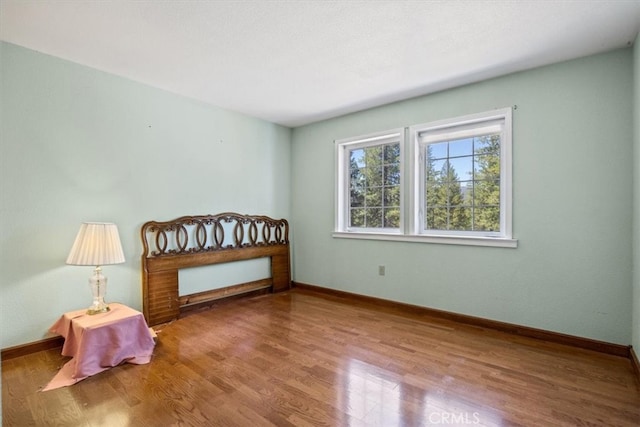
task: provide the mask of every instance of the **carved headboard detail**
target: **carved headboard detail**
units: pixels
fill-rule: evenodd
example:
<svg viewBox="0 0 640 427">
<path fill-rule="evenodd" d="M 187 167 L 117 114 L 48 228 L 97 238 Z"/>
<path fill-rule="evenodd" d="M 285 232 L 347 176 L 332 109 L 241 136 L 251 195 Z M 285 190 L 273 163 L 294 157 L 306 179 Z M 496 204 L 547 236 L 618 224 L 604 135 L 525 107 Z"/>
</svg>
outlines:
<svg viewBox="0 0 640 427">
<path fill-rule="evenodd" d="M 267 290 L 274 292 L 289 290 L 291 281 L 290 274 L 289 225 L 285 219 L 274 219 L 266 216 L 244 215 L 233 213 L 223 213 L 215 215 L 185 216 L 169 221 L 149 221 L 141 227 L 141 236 L 143 245 L 142 264 L 143 286 L 143 312 L 150 326 L 177 319 L 181 312 L 193 307 L 209 303 L 218 299 L 243 293 Z M 271 278 L 188 295 L 179 296 L 178 277 L 178 269 L 252 259 L 269 257 L 271 261 Z"/>
</svg>

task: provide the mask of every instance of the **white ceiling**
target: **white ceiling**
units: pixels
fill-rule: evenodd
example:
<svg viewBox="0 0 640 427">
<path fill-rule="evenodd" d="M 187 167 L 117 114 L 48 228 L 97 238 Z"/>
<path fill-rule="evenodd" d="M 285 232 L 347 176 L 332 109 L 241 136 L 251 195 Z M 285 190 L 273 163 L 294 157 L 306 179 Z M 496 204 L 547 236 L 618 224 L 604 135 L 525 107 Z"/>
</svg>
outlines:
<svg viewBox="0 0 640 427">
<path fill-rule="evenodd" d="M 292 127 L 521 70 L 631 45 L 640 28 L 640 0 L 621 0 L 401 1 L 242 0 L 230 1 L 130 1 L 0 0 L 0 39 L 205 102 Z"/>
</svg>

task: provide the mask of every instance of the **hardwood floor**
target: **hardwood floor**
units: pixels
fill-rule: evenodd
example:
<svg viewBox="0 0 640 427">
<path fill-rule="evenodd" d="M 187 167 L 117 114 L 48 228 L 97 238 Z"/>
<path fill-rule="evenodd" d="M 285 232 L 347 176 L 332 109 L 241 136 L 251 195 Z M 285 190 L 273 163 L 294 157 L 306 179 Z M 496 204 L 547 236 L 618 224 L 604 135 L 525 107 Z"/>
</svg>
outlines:
<svg viewBox="0 0 640 427">
<path fill-rule="evenodd" d="M 193 313 L 161 328 L 152 363 L 145 365 L 122 365 L 65 388 L 39 392 L 66 361 L 55 348 L 2 362 L 2 409 L 4 426 L 54 425 L 67 426 L 320 426 L 410 426 L 445 425 L 526 426 L 640 426 L 640 389 L 628 359 L 422 316 L 347 302 L 341 298 L 300 289 L 243 300 Z"/>
</svg>

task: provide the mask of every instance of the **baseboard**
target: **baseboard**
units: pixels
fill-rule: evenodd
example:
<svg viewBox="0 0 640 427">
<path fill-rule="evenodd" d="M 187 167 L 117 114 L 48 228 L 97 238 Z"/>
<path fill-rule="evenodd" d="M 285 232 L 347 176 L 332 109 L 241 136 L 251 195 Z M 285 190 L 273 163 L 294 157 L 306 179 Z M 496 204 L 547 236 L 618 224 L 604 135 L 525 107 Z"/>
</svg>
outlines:
<svg viewBox="0 0 640 427">
<path fill-rule="evenodd" d="M 640 362 L 637 355 L 632 347 L 630 349 L 630 357 L 632 365 L 634 369 L 635 374 L 639 384 L 640 384 Z"/>
<path fill-rule="evenodd" d="M 294 287 L 301 289 L 332 296 L 378 307 L 399 312 L 407 312 L 439 318 L 479 327 L 496 330 L 513 334 L 576 347 L 627 358 L 631 358 L 631 346 L 626 346 L 565 334 L 524 326 L 461 314 L 425 307 L 373 297 L 343 291 L 297 282 L 293 282 Z M 636 367 L 639 368 L 636 358 Z"/>
<path fill-rule="evenodd" d="M 62 347 L 65 339 L 61 336 L 55 336 L 47 338 L 38 341 L 16 346 L 3 349 L 0 352 L 0 359 L 6 360 L 30 354 L 41 351 L 59 347 Z"/>
<path fill-rule="evenodd" d="M 410 312 L 449 320 L 474 326 L 486 328 L 514 334 L 572 346 L 631 359 L 637 377 L 640 382 L 640 362 L 634 350 L 629 346 L 610 343 L 549 331 L 471 316 L 373 297 L 343 291 L 297 282 L 291 282 L 294 288 L 310 291 L 373 306 L 399 312 Z M 60 336 L 54 336 L 34 342 L 7 348 L 0 350 L 0 359 L 6 360 L 41 351 L 63 346 L 64 338 Z"/>
</svg>

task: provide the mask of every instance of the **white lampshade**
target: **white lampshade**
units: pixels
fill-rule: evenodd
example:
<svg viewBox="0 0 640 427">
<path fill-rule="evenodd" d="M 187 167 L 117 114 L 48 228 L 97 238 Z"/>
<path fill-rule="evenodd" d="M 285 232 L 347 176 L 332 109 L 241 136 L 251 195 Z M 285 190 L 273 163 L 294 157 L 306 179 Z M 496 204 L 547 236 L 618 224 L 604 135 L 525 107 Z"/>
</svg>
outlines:
<svg viewBox="0 0 640 427">
<path fill-rule="evenodd" d="M 117 226 L 112 223 L 97 223 L 90 222 L 86 223 L 82 223 L 66 262 L 67 264 L 76 265 L 85 265 L 98 266 L 121 263 L 125 262 L 124 255 L 118 232 Z"/>
</svg>

